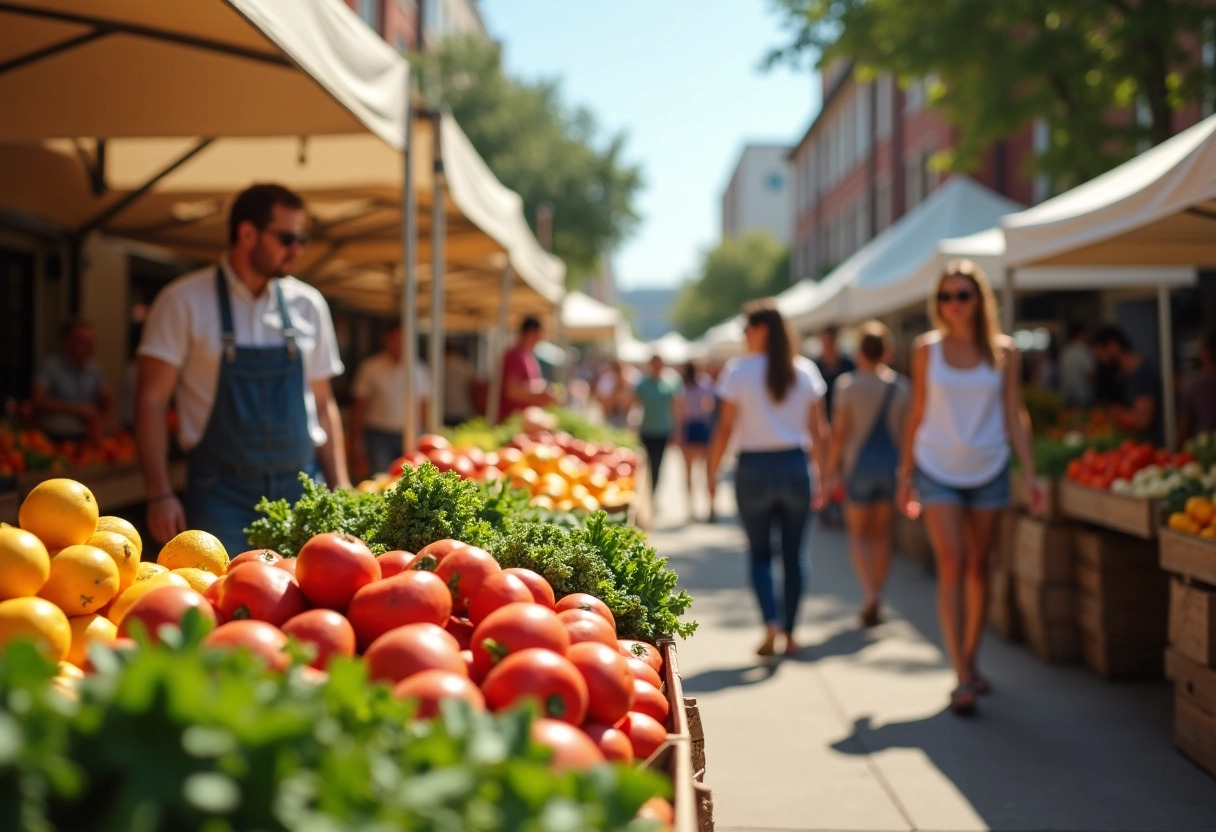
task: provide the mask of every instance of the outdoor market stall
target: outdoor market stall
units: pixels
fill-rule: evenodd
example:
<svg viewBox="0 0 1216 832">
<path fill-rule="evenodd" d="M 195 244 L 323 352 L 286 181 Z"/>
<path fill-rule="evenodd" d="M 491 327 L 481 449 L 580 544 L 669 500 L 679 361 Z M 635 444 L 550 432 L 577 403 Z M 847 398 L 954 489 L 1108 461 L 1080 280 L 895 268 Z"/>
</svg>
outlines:
<svg viewBox="0 0 1216 832">
<path fill-rule="evenodd" d="M 601 343 L 609 345 L 614 349 L 622 334 L 627 332 L 628 326 L 619 310 L 580 291 L 569 291 L 562 302 L 562 311 L 561 315 L 567 338 L 571 343 Z"/>
</svg>

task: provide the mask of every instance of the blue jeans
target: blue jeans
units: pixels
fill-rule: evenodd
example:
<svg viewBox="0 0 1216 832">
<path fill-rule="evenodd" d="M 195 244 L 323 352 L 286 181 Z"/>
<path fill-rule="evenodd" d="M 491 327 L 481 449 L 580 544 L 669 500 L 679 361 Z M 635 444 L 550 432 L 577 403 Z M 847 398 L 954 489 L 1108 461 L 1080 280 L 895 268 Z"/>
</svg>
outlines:
<svg viewBox="0 0 1216 832">
<path fill-rule="evenodd" d="M 793 633 L 803 589 L 803 576 L 801 558 L 802 539 L 810 516 L 811 485 L 806 453 L 800 449 L 769 452 L 744 452 L 740 454 L 735 479 L 736 499 L 741 520 L 749 542 L 752 584 L 766 625 L 780 626 L 787 633 Z M 772 533 L 775 525 L 780 530 L 783 579 L 783 605 L 778 609 L 772 567 Z"/>
<path fill-rule="evenodd" d="M 269 474 L 237 475 L 192 462 L 188 469 L 188 483 L 184 503 L 188 528 L 206 530 L 220 539 L 231 558 L 250 548 L 244 530 L 262 516 L 254 509 L 264 495 L 271 500 L 285 499 L 293 506 L 304 491 L 297 471 Z M 315 458 L 302 470 L 317 480 L 322 480 Z"/>
<path fill-rule="evenodd" d="M 392 463 L 403 455 L 403 436 L 400 430 L 392 432 L 366 428 L 364 432 L 364 445 L 369 465 L 373 474 L 385 473 Z"/>
</svg>

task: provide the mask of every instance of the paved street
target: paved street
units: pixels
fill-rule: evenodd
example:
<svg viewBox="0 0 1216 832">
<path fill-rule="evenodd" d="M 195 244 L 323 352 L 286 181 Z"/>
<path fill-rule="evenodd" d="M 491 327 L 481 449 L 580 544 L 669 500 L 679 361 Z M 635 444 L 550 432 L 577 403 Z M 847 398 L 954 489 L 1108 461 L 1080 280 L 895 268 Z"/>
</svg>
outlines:
<svg viewBox="0 0 1216 832">
<path fill-rule="evenodd" d="M 714 790 L 718 830 L 1141 830 L 1210 830 L 1216 828 L 1216 781 L 1175 751 L 1171 743 L 1171 689 L 1164 683 L 1106 683 L 1080 666 L 1048 667 L 1026 649 L 989 635 L 981 659 L 994 688 L 975 719 L 961 720 L 944 709 L 953 678 L 938 642 L 932 578 L 904 559 L 897 559 L 890 584 L 888 622 L 865 634 L 855 627 L 858 594 L 848 564 L 843 533 L 815 527 L 810 536 L 811 579 L 799 633 L 804 655 L 765 668 L 753 654 L 761 629 L 746 577 L 743 534 L 734 521 L 733 494 L 720 488 L 719 525 L 685 524 L 682 460 L 673 452 L 659 488 L 652 538 L 697 600 L 693 611 L 701 630 L 678 648 L 686 693 L 699 699 L 706 734 L 707 782 Z"/>
</svg>

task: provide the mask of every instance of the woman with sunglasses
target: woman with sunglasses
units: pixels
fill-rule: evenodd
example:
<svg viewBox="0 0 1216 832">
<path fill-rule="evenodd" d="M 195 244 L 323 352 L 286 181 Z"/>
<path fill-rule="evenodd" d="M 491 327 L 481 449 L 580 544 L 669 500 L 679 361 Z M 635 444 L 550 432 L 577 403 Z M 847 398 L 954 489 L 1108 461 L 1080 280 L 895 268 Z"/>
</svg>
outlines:
<svg viewBox="0 0 1216 832">
<path fill-rule="evenodd" d="M 1020 356 L 1011 338 L 1000 332 L 994 296 L 984 273 L 969 260 L 955 260 L 948 263 L 929 302 L 929 315 L 935 329 L 916 340 L 912 362 L 913 393 L 901 456 L 897 505 L 914 519 L 923 508 L 928 535 L 935 553 L 938 576 L 938 609 L 945 645 L 958 681 L 950 699 L 950 709 L 959 715 L 975 712 L 977 696 L 990 692 L 990 684 L 977 670 L 977 653 L 987 614 L 988 560 L 999 515 L 1009 502 L 1010 445 L 1019 457 L 1031 499 L 1031 511 L 1038 512 L 1042 499 L 1035 475 L 1028 418 L 1020 392 Z"/>
<path fill-rule="evenodd" d="M 829 434 L 823 401 L 827 389 L 822 377 L 811 361 L 796 355 L 787 325 L 772 300 L 759 300 L 744 306 L 746 355 L 727 364 L 718 387 L 721 409 L 712 440 L 708 464 L 711 503 L 715 494 L 717 472 L 729 438 L 735 434 L 739 451 L 735 480 L 737 507 L 749 543 L 752 581 L 766 631 L 757 653 L 762 656 L 774 655 L 778 636 L 783 636 L 786 655 L 797 653 L 794 631 L 803 589 L 801 546 L 811 506 L 811 482 L 807 454 L 808 445 L 820 469 Z M 780 530 L 783 573 L 783 604 L 778 605 L 773 579 L 771 534 L 774 526 Z"/>
</svg>

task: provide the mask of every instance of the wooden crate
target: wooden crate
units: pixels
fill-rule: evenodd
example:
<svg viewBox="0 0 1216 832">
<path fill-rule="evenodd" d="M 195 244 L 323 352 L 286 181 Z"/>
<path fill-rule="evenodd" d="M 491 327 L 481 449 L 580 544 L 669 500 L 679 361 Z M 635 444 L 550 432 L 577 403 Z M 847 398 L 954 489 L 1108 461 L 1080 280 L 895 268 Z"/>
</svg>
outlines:
<svg viewBox="0 0 1216 832">
<path fill-rule="evenodd" d="M 1021 515 L 1017 510 L 1007 509 L 1001 513 L 999 520 L 995 539 L 990 557 L 990 568 L 1008 573 L 1012 571 L 1017 537 L 1017 527 Z"/>
<path fill-rule="evenodd" d="M 1073 567 L 1071 533 L 1067 525 L 1049 523 L 1023 516 L 1018 519 L 1012 572 L 1019 578 L 1043 583 L 1058 582 L 1067 582 L 1072 579 Z"/>
<path fill-rule="evenodd" d="M 1174 743 L 1179 750 L 1211 775 L 1216 776 L 1216 717 L 1197 706 L 1189 699 L 1176 693 L 1175 702 Z"/>
<path fill-rule="evenodd" d="M 1059 507 L 1061 515 L 1066 518 L 1087 522 L 1100 527 L 1146 539 L 1156 538 L 1159 524 L 1160 501 L 1115 494 L 1064 480 L 1059 484 Z"/>
<path fill-rule="evenodd" d="M 1158 569 L 1103 570 L 1091 564 L 1077 562 L 1074 572 L 1078 592 L 1101 598 L 1104 603 L 1113 607 L 1160 604 L 1164 605 L 1164 599 L 1168 597 L 1168 576 Z"/>
<path fill-rule="evenodd" d="M 673 788 L 674 832 L 709 832 L 713 829 L 712 808 L 712 794 L 703 781 L 705 766 L 704 736 L 695 698 L 688 698 L 684 696 L 674 640 L 664 639 L 657 644 L 664 659 L 664 688 L 669 707 L 668 739 L 643 763 L 647 767 L 668 772 Z"/>
<path fill-rule="evenodd" d="M 1071 583 L 1043 583 L 1018 577 L 1015 587 L 1017 606 L 1022 619 L 1034 619 L 1048 624 L 1073 621 L 1075 616 L 1074 607 L 1075 591 Z"/>
<path fill-rule="evenodd" d="M 1077 525 L 1073 533 L 1073 546 L 1074 558 L 1078 563 L 1089 564 L 1105 571 L 1157 568 L 1159 557 L 1157 541 L 1141 539 L 1122 534 Z"/>
<path fill-rule="evenodd" d="M 1059 508 L 1059 481 L 1039 477 L 1038 482 L 1044 496 L 1044 500 L 1042 512 L 1037 518 L 1049 522 L 1061 519 Z M 1015 507 L 1024 511 L 1029 509 L 1029 495 L 1024 476 L 1016 473 L 1011 476 L 1010 486 L 1011 490 L 1011 502 Z"/>
<path fill-rule="evenodd" d="M 1023 634 L 1028 645 L 1042 660 L 1049 662 L 1063 662 L 1075 659 L 1078 654 L 1079 644 L 1078 631 L 1074 621 L 1059 622 L 1048 624 L 1036 619 L 1021 619 L 1021 625 Z"/>
<path fill-rule="evenodd" d="M 1139 636 L 1112 636 L 1108 634 L 1082 631 L 1080 638 L 1080 651 L 1083 662 L 1092 670 L 1105 679 L 1150 678 L 1161 678 L 1163 670 L 1163 660 L 1164 642 L 1159 639 L 1146 639 Z"/>
<path fill-rule="evenodd" d="M 1159 551 L 1160 567 L 1168 572 L 1193 578 L 1208 584 L 1216 585 L 1216 543 L 1197 536 L 1168 529 L 1161 529 Z"/>
<path fill-rule="evenodd" d="M 1138 598 L 1134 602 L 1114 603 L 1101 595 L 1079 592 L 1076 597 L 1077 623 L 1082 632 L 1118 637 L 1140 636 L 1164 643 L 1167 637 L 1168 597 L 1162 594 L 1155 594 L 1145 598 Z"/>
<path fill-rule="evenodd" d="M 1216 670 L 1204 667 L 1184 656 L 1173 648 L 1166 648 L 1165 653 L 1165 676 L 1174 683 L 1177 696 L 1184 697 L 1206 712 L 1216 714 Z"/>
<path fill-rule="evenodd" d="M 0 497 L 0 521 L 16 524 L 20 502 L 38 483 L 54 477 L 68 477 L 81 482 L 94 494 L 99 511 L 103 514 L 141 503 L 146 499 L 146 492 L 141 471 L 137 463 L 127 463 L 122 465 L 100 466 L 80 471 L 72 471 L 55 474 L 41 473 L 21 478 L 17 489 Z M 184 489 L 186 480 L 186 462 L 177 459 L 169 465 L 170 485 L 175 492 Z"/>
<path fill-rule="evenodd" d="M 1206 667 L 1216 667 L 1216 589 L 1199 584 L 1188 584 L 1176 577 L 1171 581 L 1169 613 L 1169 641 L 1173 649 L 1182 655 Z"/>
<path fill-rule="evenodd" d="M 1010 573 L 1000 570 L 995 570 L 990 573 L 989 592 L 988 627 L 1007 641 L 1018 641 L 1021 635 L 1020 620 L 1014 598 L 1014 579 Z"/>
</svg>

